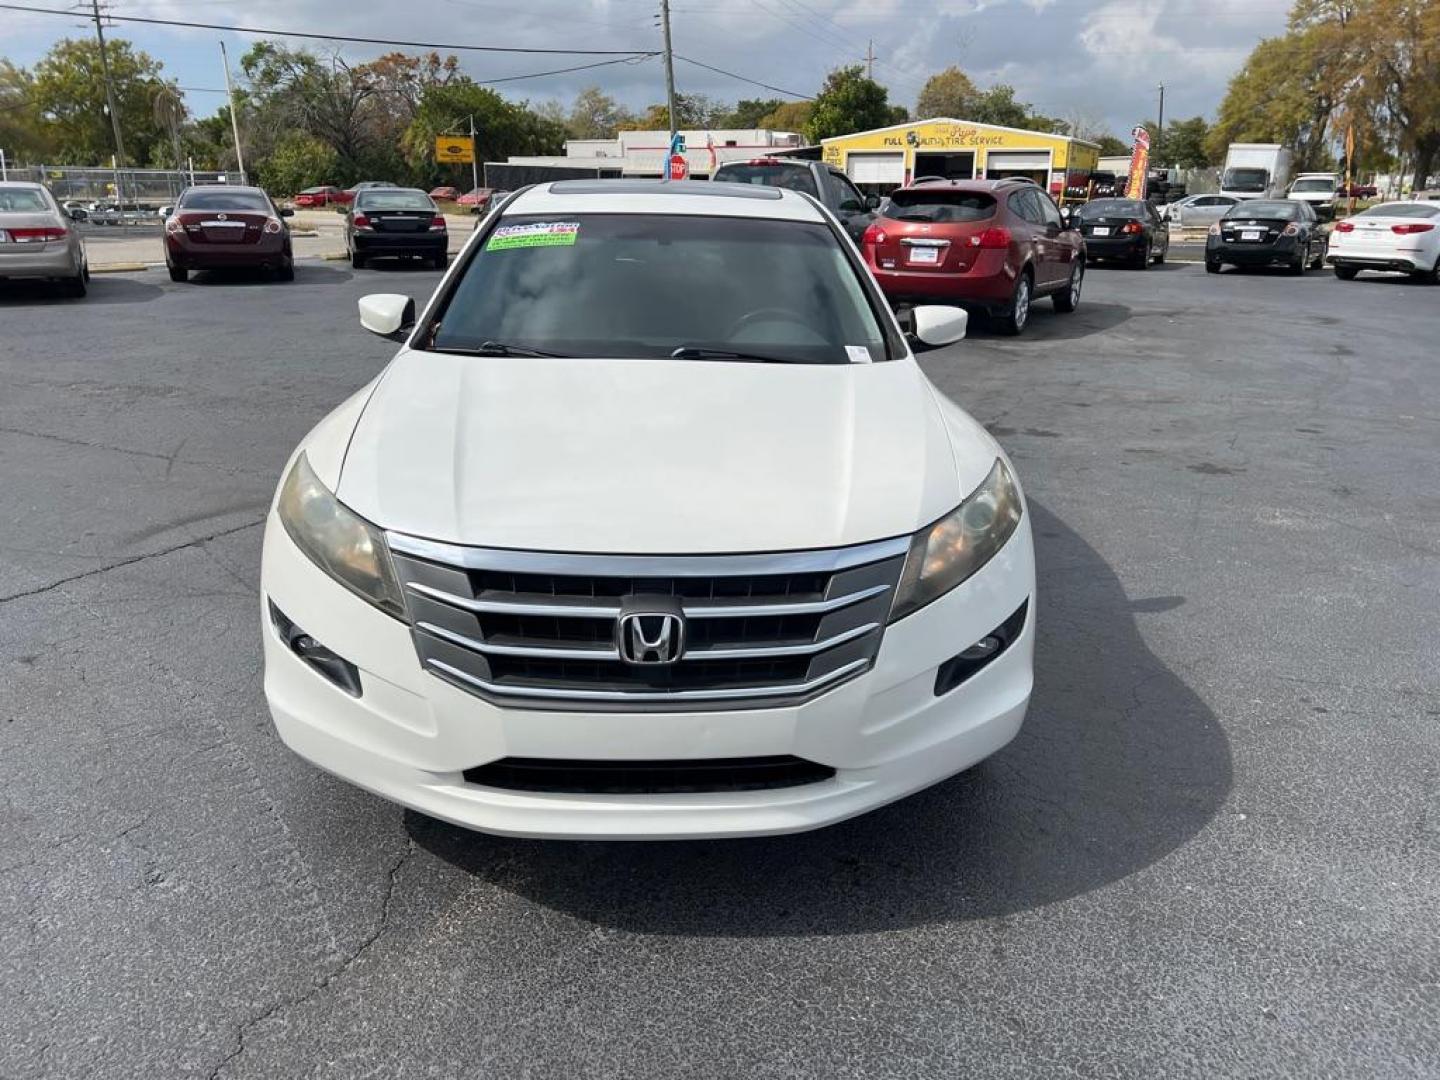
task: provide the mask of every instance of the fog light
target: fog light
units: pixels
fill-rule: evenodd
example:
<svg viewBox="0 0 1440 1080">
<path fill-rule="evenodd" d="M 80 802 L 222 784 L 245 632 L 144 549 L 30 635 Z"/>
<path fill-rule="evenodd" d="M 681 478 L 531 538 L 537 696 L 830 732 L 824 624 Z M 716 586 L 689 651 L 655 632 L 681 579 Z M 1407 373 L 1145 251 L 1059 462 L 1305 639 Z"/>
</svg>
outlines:
<svg viewBox="0 0 1440 1080">
<path fill-rule="evenodd" d="M 269 605 L 270 614 L 277 633 L 292 653 L 310 666 L 318 673 L 353 697 L 361 697 L 362 691 L 357 668 L 298 627 L 271 601 Z"/>
<path fill-rule="evenodd" d="M 1024 627 L 1028 610 L 1028 598 L 1016 611 L 990 633 L 941 665 L 937 670 L 934 692 L 936 696 L 948 693 L 976 674 L 997 657 L 1017 639 Z"/>
</svg>

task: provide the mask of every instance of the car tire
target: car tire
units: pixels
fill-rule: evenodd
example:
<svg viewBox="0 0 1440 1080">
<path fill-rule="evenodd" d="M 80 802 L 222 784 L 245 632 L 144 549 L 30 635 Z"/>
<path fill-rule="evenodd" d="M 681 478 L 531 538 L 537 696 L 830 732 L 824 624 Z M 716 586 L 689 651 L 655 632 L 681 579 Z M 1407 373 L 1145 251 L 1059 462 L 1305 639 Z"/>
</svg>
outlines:
<svg viewBox="0 0 1440 1080">
<path fill-rule="evenodd" d="M 1082 261 L 1076 261 L 1072 269 L 1069 281 L 1065 287 L 1054 295 L 1052 299 L 1055 310 L 1062 313 L 1071 313 L 1075 311 L 1079 304 L 1086 264 Z"/>
<path fill-rule="evenodd" d="M 1217 261 L 1206 259 L 1205 266 L 1207 273 L 1214 274 L 1220 274 L 1222 269 L 1222 264 Z"/>
<path fill-rule="evenodd" d="M 1354 267 L 1335 266 L 1334 273 L 1336 278 L 1343 281 L 1350 281 L 1355 279 L 1358 273 L 1358 269 Z"/>
<path fill-rule="evenodd" d="M 363 269 L 366 264 L 366 258 L 357 251 L 352 251 L 350 255 L 350 264 L 353 269 Z"/>
<path fill-rule="evenodd" d="M 1440 285 L 1440 258 L 1438 258 L 1435 266 L 1428 270 L 1413 271 L 1410 275 L 1411 280 L 1421 284 Z"/>
<path fill-rule="evenodd" d="M 1142 255 L 1135 264 L 1135 269 L 1142 270 L 1148 270 L 1151 264 L 1153 250 L 1152 245 L 1147 244 Z"/>
<path fill-rule="evenodd" d="M 293 259 L 286 259 L 277 270 L 275 275 L 278 281 L 285 282 L 293 282 L 295 278 Z"/>
<path fill-rule="evenodd" d="M 84 298 L 87 293 L 87 286 L 83 270 L 71 278 L 63 279 L 61 285 L 63 295 L 73 298 Z"/>
<path fill-rule="evenodd" d="M 1164 264 L 1168 250 L 1168 245 L 1154 256 L 1154 264 L 1159 265 Z"/>
<path fill-rule="evenodd" d="M 449 264 L 449 258 L 448 253 L 436 257 L 431 261 L 435 270 L 445 270 Z"/>
<path fill-rule="evenodd" d="M 1005 311 L 997 320 L 997 325 L 1001 332 L 1008 336 L 1019 336 L 1023 331 L 1029 319 L 1033 287 L 1030 271 L 1026 270 L 1019 275 L 1011 302 Z"/>
<path fill-rule="evenodd" d="M 188 279 L 188 270 L 184 268 L 171 265 L 167 265 L 170 281 L 178 283 L 185 283 Z"/>
<path fill-rule="evenodd" d="M 1295 261 L 1288 265 L 1287 269 L 1290 274 L 1294 276 L 1303 276 L 1308 268 L 1310 260 L 1309 248 L 1307 248 Z"/>
</svg>

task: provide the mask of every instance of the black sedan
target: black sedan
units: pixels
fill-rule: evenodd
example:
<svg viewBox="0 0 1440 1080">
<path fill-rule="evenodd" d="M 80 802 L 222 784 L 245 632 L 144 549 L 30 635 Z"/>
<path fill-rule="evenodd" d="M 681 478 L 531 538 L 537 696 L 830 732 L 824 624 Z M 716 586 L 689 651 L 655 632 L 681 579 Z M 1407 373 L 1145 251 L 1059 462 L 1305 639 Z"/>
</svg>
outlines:
<svg viewBox="0 0 1440 1080">
<path fill-rule="evenodd" d="M 1322 264 L 1326 250 L 1326 240 L 1314 209 L 1304 202 L 1288 200 L 1244 200 L 1231 207 L 1220 220 L 1211 226 L 1207 239 L 1205 263 L 1208 273 L 1219 273 L 1225 264 L 1243 267 L 1282 265 L 1298 276 Z"/>
<path fill-rule="evenodd" d="M 347 250 L 352 266 L 359 270 L 372 258 L 398 256 L 418 257 L 427 260 L 438 269 L 447 266 L 448 234 L 445 219 L 429 196 L 420 189 L 389 188 L 363 188 L 345 212 L 344 232 Z"/>
<path fill-rule="evenodd" d="M 1159 217 L 1154 207 L 1147 201 L 1128 199 L 1097 199 L 1083 205 L 1072 213 L 1071 223 L 1078 227 L 1085 240 L 1087 260 L 1091 262 L 1109 259 L 1120 260 L 1146 270 L 1152 262 L 1163 263 L 1167 254 L 1170 240 L 1168 225 Z"/>
</svg>

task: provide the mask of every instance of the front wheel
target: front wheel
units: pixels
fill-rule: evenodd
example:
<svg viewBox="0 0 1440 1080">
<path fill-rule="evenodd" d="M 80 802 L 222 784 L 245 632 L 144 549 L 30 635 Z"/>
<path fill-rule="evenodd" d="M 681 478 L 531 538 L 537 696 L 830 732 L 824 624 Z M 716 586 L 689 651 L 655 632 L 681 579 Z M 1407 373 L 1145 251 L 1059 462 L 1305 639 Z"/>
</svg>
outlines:
<svg viewBox="0 0 1440 1080">
<path fill-rule="evenodd" d="M 1031 302 L 1032 283 L 1028 272 L 1019 275 L 1010 305 L 998 322 L 1000 331 L 1009 336 L 1019 336 L 1027 323 Z"/>
<path fill-rule="evenodd" d="M 1053 297 L 1053 303 L 1056 310 L 1062 313 L 1070 313 L 1075 311 L 1080 301 L 1084 272 L 1084 263 L 1077 261 L 1073 266 L 1068 284 L 1061 292 L 1057 292 Z"/>
</svg>

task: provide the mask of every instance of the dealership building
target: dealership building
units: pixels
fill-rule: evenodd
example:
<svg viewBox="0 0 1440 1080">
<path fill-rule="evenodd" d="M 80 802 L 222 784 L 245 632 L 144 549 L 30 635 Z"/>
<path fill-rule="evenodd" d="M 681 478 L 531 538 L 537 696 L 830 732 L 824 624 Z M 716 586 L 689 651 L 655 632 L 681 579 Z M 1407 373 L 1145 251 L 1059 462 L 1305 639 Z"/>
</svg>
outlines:
<svg viewBox="0 0 1440 1080">
<path fill-rule="evenodd" d="M 1030 178 L 1057 196 L 1067 189 L 1084 188 L 1090 172 L 1098 166 L 1099 145 L 1067 136 L 938 117 L 822 140 L 822 160 L 843 170 L 863 190 L 879 193 L 925 178 L 970 179 Z"/>
</svg>

